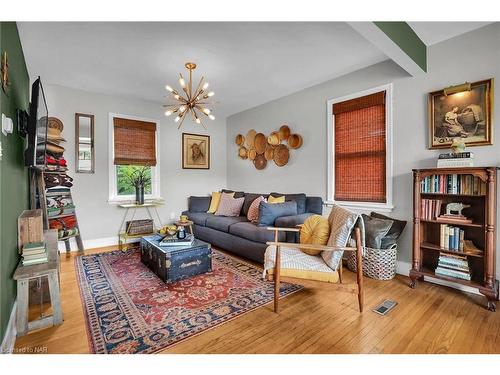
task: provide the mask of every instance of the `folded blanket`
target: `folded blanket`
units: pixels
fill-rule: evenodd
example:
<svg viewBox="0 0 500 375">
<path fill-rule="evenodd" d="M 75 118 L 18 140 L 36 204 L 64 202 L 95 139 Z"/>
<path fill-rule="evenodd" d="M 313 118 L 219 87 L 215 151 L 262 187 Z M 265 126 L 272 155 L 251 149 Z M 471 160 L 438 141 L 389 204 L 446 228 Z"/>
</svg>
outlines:
<svg viewBox="0 0 500 375">
<path fill-rule="evenodd" d="M 76 217 L 74 216 L 70 216 L 68 217 L 61 218 L 55 219 L 50 219 L 49 222 L 49 228 L 52 229 L 62 229 L 66 230 L 74 228 L 76 225 Z"/>
<path fill-rule="evenodd" d="M 58 238 L 74 237 L 75 236 L 79 234 L 79 232 L 78 228 L 73 228 L 68 230 L 60 229 L 58 232 Z"/>
</svg>

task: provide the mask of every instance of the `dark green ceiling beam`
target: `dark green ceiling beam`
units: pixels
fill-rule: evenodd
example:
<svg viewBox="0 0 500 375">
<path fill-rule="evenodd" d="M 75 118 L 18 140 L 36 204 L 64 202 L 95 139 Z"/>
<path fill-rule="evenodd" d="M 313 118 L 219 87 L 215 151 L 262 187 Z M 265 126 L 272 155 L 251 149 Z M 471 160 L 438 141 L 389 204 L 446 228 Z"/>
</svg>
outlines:
<svg viewBox="0 0 500 375">
<path fill-rule="evenodd" d="M 375 25 L 383 32 L 424 71 L 427 72 L 427 47 L 409 25 L 405 22 L 374 22 Z"/>
</svg>

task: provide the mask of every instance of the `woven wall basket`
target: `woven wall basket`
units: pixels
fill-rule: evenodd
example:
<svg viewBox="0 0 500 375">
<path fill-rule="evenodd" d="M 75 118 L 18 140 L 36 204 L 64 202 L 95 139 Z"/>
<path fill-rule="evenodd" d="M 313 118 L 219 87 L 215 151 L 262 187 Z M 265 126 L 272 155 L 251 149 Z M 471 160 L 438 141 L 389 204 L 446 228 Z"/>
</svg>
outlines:
<svg viewBox="0 0 500 375">
<path fill-rule="evenodd" d="M 387 249 L 375 249 L 367 247 L 364 248 L 363 263 L 363 275 L 364 275 L 373 279 L 382 280 L 389 280 L 394 278 L 396 274 L 396 266 L 397 244 L 394 244 L 393 246 Z M 357 272 L 356 255 L 354 252 L 349 252 L 346 257 L 347 259 L 347 268 L 353 272 Z"/>
<path fill-rule="evenodd" d="M 254 147 L 258 155 L 259 154 L 263 154 L 265 151 L 267 143 L 267 139 L 265 135 L 262 133 L 257 133 L 254 140 Z"/>
</svg>

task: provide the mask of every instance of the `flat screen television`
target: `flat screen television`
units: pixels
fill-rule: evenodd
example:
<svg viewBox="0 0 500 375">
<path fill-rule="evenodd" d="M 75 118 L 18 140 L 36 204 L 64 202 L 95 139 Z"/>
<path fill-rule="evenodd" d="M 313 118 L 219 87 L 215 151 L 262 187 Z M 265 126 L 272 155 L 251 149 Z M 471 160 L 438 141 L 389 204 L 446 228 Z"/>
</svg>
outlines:
<svg viewBox="0 0 500 375">
<path fill-rule="evenodd" d="M 40 77 L 32 84 L 31 101 L 29 111 L 28 127 L 27 134 L 28 140 L 27 148 L 25 151 L 25 166 L 34 167 L 44 169 L 46 164 L 45 156 L 46 154 L 47 129 L 48 123 L 48 111 L 43 88 Z"/>
</svg>

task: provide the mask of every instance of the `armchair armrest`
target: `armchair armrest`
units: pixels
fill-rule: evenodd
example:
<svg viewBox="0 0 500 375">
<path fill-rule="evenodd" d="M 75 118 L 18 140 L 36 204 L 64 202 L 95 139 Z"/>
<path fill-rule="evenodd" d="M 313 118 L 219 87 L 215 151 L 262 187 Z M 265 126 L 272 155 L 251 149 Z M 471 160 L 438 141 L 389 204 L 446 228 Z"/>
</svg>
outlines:
<svg viewBox="0 0 500 375">
<path fill-rule="evenodd" d="M 276 231 L 295 232 L 300 232 L 300 229 L 298 228 L 292 228 L 274 227 L 268 227 L 265 229 L 272 231 Z"/>
<path fill-rule="evenodd" d="M 272 246 L 284 246 L 294 248 L 300 248 L 305 249 L 325 251 L 329 252 L 342 251 L 352 251 L 354 252 L 358 249 L 354 247 L 335 247 L 322 245 L 310 244 L 306 244 L 288 243 L 280 242 L 274 241 L 276 242 L 266 242 L 267 245 Z"/>
</svg>

